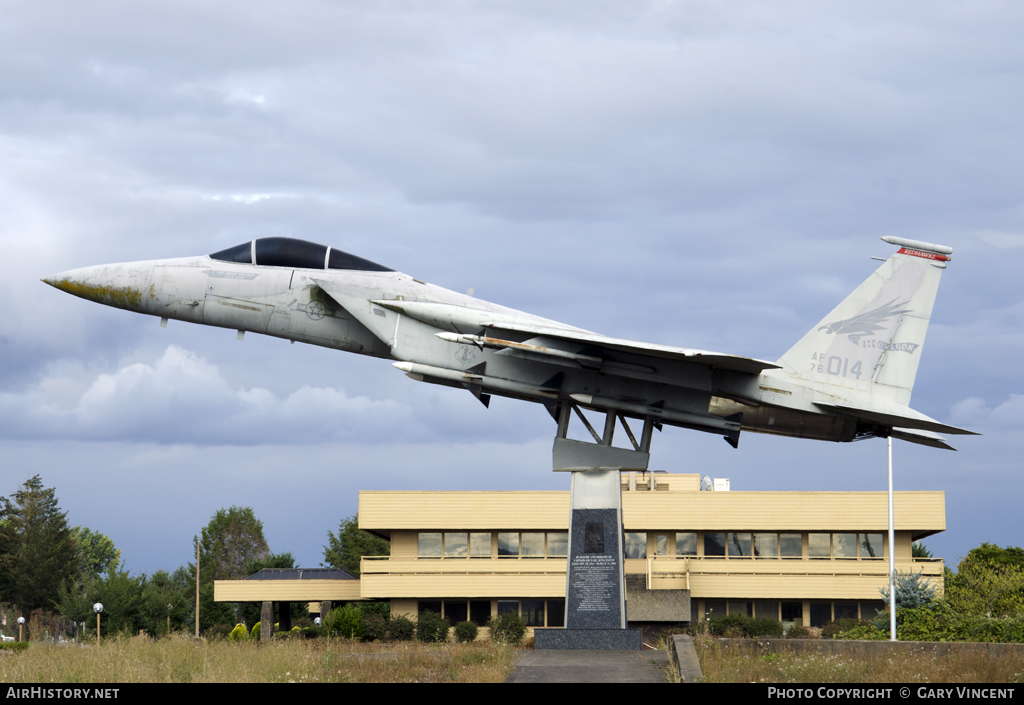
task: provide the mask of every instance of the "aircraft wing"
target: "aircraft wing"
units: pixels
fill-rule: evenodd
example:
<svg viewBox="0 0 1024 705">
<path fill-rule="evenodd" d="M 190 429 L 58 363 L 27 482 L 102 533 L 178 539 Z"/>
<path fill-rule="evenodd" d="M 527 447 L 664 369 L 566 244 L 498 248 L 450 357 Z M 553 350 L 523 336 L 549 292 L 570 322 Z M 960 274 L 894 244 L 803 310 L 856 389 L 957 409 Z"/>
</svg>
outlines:
<svg viewBox="0 0 1024 705">
<path fill-rule="evenodd" d="M 891 437 L 918 444 L 949 450 L 957 450 L 949 445 L 944 438 L 934 433 L 927 431 L 902 428 L 893 428 L 891 432 Z"/>
<path fill-rule="evenodd" d="M 518 322 L 486 321 L 481 324 L 488 329 L 506 330 L 569 341 L 594 347 L 653 358 L 679 361 L 700 364 L 757 375 L 764 369 L 776 369 L 780 366 L 772 362 L 702 350 L 676 347 L 614 338 L 595 333 L 577 330 L 544 326 Z"/>
</svg>

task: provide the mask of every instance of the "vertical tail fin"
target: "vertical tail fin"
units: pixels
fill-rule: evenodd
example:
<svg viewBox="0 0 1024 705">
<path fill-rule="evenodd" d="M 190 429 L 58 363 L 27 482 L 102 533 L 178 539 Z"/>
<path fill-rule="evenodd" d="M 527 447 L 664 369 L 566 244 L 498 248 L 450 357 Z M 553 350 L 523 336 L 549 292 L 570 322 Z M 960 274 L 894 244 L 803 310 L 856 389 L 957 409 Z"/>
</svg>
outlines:
<svg viewBox="0 0 1024 705">
<path fill-rule="evenodd" d="M 845 396 L 862 396 L 858 392 L 882 396 L 903 405 L 908 405 L 916 376 L 920 358 L 940 279 L 952 252 L 950 247 L 893 237 L 882 237 L 884 241 L 901 247 L 899 251 L 888 259 L 863 283 L 777 361 L 788 374 L 811 382 L 844 388 Z"/>
</svg>

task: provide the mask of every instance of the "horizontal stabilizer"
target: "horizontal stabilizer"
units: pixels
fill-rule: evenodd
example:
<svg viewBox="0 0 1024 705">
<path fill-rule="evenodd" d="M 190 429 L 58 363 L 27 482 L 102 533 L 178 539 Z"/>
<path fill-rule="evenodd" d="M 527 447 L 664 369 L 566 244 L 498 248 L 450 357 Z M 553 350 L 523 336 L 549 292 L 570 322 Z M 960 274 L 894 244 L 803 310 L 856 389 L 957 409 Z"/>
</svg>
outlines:
<svg viewBox="0 0 1024 705">
<path fill-rule="evenodd" d="M 957 450 L 949 445 L 943 437 L 928 431 L 918 430 L 914 430 L 903 428 L 892 428 L 891 437 L 918 444 L 949 450 Z"/>
<path fill-rule="evenodd" d="M 824 402 L 814 402 L 816 406 L 836 411 L 848 416 L 867 422 L 895 428 L 920 430 L 957 435 L 981 435 L 975 432 L 941 423 L 927 416 L 907 407 L 901 408 L 897 414 L 890 410 L 885 411 Z"/>
</svg>

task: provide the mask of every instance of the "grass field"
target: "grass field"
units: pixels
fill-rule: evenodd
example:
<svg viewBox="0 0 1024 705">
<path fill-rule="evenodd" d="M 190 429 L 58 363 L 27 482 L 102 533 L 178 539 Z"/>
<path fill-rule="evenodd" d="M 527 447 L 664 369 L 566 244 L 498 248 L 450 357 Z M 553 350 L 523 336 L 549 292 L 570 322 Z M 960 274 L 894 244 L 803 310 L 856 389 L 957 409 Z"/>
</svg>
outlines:
<svg viewBox="0 0 1024 705">
<path fill-rule="evenodd" d="M 977 655 L 941 658 L 926 654 L 868 659 L 851 659 L 828 655 L 758 653 L 747 649 L 720 646 L 712 636 L 697 636 L 694 641 L 705 682 L 782 683 L 1024 683 L 1024 664 L 1017 658 L 993 659 Z"/>
<path fill-rule="evenodd" d="M 218 641 L 198 641 L 182 635 L 154 641 L 144 637 L 105 639 L 102 645 L 55 645 L 35 644 L 25 653 L 0 654 L 0 683 L 188 683 L 219 682 L 236 683 L 311 682 L 503 682 L 511 672 L 516 660 L 515 648 L 489 643 L 432 645 L 409 642 L 382 644 L 368 644 L 338 640 L 283 640 L 265 644 Z"/>
</svg>

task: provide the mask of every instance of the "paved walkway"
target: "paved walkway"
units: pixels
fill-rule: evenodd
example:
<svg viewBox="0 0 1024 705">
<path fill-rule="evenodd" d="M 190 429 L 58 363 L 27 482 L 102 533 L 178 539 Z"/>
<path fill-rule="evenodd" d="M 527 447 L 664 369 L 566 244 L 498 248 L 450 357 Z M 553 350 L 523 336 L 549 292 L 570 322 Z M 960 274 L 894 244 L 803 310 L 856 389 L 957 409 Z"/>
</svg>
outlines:
<svg viewBox="0 0 1024 705">
<path fill-rule="evenodd" d="M 617 651 L 525 650 L 520 652 L 520 658 L 512 674 L 506 682 L 515 683 L 662 683 L 667 682 L 668 653 L 664 651 Z"/>
</svg>

